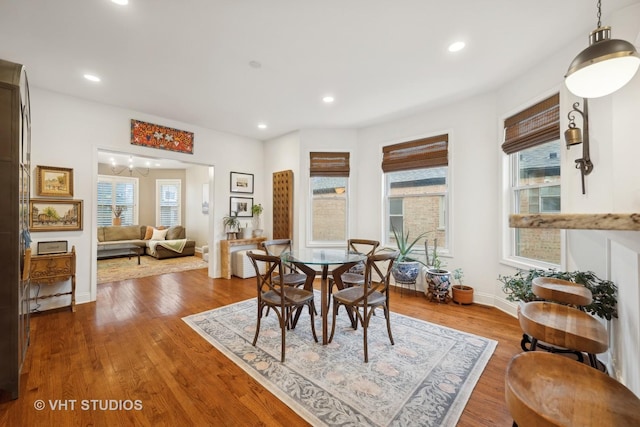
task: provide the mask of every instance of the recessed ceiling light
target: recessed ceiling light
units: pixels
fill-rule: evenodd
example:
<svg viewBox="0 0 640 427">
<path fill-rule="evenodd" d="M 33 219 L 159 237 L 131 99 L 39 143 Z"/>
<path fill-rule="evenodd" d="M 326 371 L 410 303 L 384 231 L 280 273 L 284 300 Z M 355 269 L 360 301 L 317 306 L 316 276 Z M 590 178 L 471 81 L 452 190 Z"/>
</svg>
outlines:
<svg viewBox="0 0 640 427">
<path fill-rule="evenodd" d="M 260 129 L 266 129 L 267 127 L 267 125 L 263 123 L 260 123 L 256 126 Z"/>
<path fill-rule="evenodd" d="M 465 43 L 461 41 L 459 41 L 451 44 L 448 48 L 449 51 L 452 52 L 457 52 L 461 50 L 465 47 Z"/>
<path fill-rule="evenodd" d="M 128 0 L 110 0 L 114 3 L 120 5 L 126 5 L 128 4 Z"/>
<path fill-rule="evenodd" d="M 322 99 L 324 103 L 333 103 L 335 100 L 334 96 L 328 95 L 326 97 L 325 95 Z"/>
<path fill-rule="evenodd" d="M 84 78 L 90 81 L 95 82 L 100 82 L 101 80 L 100 78 L 94 75 L 88 74 L 84 74 Z"/>
</svg>

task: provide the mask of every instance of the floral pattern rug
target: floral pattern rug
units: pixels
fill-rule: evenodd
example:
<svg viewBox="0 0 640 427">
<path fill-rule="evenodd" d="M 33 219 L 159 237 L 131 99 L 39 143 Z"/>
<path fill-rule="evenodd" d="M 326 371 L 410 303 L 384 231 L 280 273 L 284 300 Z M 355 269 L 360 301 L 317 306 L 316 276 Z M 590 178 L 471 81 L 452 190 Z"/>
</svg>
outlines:
<svg viewBox="0 0 640 427">
<path fill-rule="evenodd" d="M 353 331 L 344 310 L 338 316 L 334 340 L 326 346 L 313 342 L 308 311 L 304 311 L 295 329 L 286 333 L 286 362 L 280 363 L 280 330 L 274 312 L 263 319 L 256 347 L 252 346 L 257 314 L 256 298 L 182 318 L 187 324 L 311 424 L 315 426 L 455 426 L 480 376 L 497 345 L 496 341 L 397 314 L 391 312 L 391 323 L 395 346 L 390 344 L 382 311 L 373 316 L 369 328 L 369 363 L 364 364 L 362 328 Z M 316 332 L 321 343 L 321 322 L 317 315 Z"/>
</svg>

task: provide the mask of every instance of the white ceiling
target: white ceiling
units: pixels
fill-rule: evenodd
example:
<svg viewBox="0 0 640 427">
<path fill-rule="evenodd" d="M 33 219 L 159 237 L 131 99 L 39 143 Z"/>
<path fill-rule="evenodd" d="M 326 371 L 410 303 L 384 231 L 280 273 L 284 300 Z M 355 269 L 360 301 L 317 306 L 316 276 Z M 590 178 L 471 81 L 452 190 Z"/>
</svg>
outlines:
<svg viewBox="0 0 640 427">
<path fill-rule="evenodd" d="M 492 89 L 525 71 L 528 67 L 583 35 L 586 48 L 590 31 L 596 27 L 596 0 L 395 0 L 132 0 L 124 7 L 105 0 L 4 0 L 0 1 L 0 58 L 27 65 L 31 85 L 83 98 L 222 131 L 264 140 L 305 128 L 358 128 Z M 640 0 L 604 0 L 603 5 L 603 25 L 611 12 Z M 456 40 L 464 40 L 468 47 L 456 54 L 448 53 L 447 46 Z M 102 77 L 101 83 L 90 83 L 81 77 L 88 72 Z M 322 104 L 321 97 L 331 93 L 337 100 L 331 105 Z M 269 125 L 264 131 L 256 127 L 259 121 Z M 250 67 L 250 61 L 259 61 L 261 68 Z"/>
</svg>

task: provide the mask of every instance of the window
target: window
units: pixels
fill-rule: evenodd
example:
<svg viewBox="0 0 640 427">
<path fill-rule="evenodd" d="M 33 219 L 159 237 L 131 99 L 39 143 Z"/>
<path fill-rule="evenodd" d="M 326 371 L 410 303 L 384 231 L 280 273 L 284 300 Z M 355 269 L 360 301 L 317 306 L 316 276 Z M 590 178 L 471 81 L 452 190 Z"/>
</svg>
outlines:
<svg viewBox="0 0 640 427">
<path fill-rule="evenodd" d="M 386 213 L 385 227 L 386 233 L 384 237 L 386 244 L 394 244 L 393 230 L 415 237 L 426 231 L 431 232 L 425 237 L 430 240 L 437 239 L 439 248 L 448 249 L 448 236 L 447 232 L 448 216 L 447 202 L 448 186 L 448 135 L 440 135 L 434 137 L 411 141 L 384 147 L 382 168 L 384 172 Z"/>
<path fill-rule="evenodd" d="M 310 152 L 310 189 L 311 211 L 310 220 L 311 240 L 316 243 L 320 242 L 327 243 L 333 242 L 342 244 L 346 242 L 348 233 L 347 220 L 348 214 L 349 153 L 323 152 Z"/>
<path fill-rule="evenodd" d="M 156 208 L 156 221 L 157 225 L 168 227 L 176 225 L 181 225 L 181 180 L 164 180 L 160 179 L 156 181 L 156 199 L 157 203 Z"/>
<path fill-rule="evenodd" d="M 113 224 L 113 212 L 117 207 L 122 209 L 121 220 L 121 225 L 133 225 L 138 223 L 138 213 L 137 209 L 138 191 L 138 178 L 133 178 L 121 177 L 98 175 L 97 204 L 97 226 L 109 226 Z"/>
<path fill-rule="evenodd" d="M 531 214 L 561 212 L 560 165 L 559 153 L 561 148 L 559 122 L 559 96 L 555 95 L 505 120 L 505 142 L 502 147 L 504 152 L 510 156 L 510 199 L 511 213 L 520 214 Z M 516 228 L 510 229 L 511 237 L 507 253 L 514 257 L 524 258 L 535 263 L 561 264 L 561 231 L 556 229 Z"/>
</svg>

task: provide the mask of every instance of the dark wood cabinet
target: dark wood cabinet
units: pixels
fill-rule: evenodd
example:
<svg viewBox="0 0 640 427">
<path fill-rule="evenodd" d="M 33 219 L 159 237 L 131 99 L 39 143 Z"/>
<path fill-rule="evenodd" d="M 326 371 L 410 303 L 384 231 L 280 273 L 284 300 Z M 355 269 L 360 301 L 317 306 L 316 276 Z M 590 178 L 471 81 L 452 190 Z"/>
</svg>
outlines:
<svg viewBox="0 0 640 427">
<path fill-rule="evenodd" d="M 23 271 L 25 250 L 30 244 L 28 225 L 30 181 L 30 107 L 27 77 L 24 66 L 0 59 L 0 200 L 3 206 L 0 210 L 0 270 L 2 277 L 0 281 L 0 349 L 0 401 L 18 398 L 20 373 L 29 342 L 29 312 L 30 282 L 28 276 L 23 280 Z"/>
</svg>

